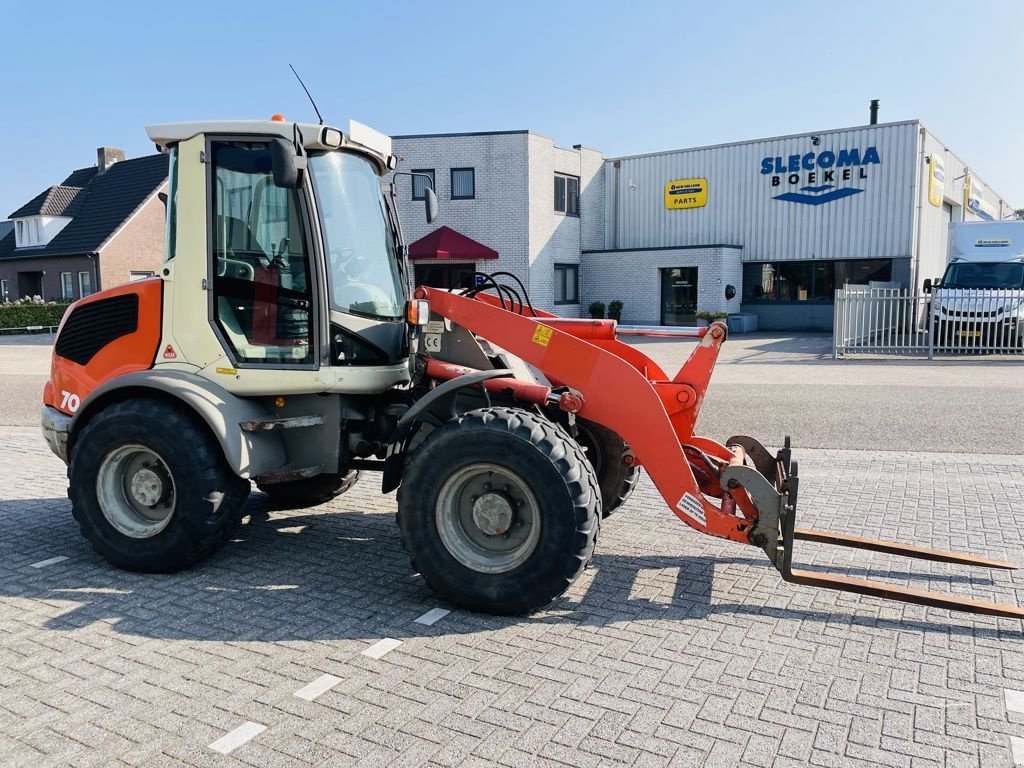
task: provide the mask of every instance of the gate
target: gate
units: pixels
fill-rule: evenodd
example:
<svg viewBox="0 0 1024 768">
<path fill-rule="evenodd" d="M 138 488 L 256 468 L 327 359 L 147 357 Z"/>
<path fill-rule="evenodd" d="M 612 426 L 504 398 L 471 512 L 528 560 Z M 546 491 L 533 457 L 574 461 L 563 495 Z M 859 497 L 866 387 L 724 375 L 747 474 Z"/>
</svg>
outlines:
<svg viewBox="0 0 1024 768">
<path fill-rule="evenodd" d="M 943 290 L 933 293 L 913 293 L 905 289 L 848 285 L 836 291 L 834 325 L 834 357 L 856 353 L 928 357 L 984 353 L 1024 355 L 1024 290 Z"/>
</svg>

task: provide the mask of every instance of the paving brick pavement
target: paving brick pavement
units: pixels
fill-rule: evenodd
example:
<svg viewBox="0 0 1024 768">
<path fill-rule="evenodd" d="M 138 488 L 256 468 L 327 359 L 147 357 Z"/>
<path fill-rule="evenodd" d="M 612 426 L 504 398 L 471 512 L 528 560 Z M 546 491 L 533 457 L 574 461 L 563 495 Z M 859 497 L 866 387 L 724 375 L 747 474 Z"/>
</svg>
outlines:
<svg viewBox="0 0 1024 768">
<path fill-rule="evenodd" d="M 593 565 L 562 599 L 533 618 L 496 618 L 454 610 L 429 627 L 414 620 L 442 603 L 411 573 L 393 521 L 394 496 L 379 497 L 372 476 L 331 504 L 307 511 L 271 513 L 258 493 L 236 541 L 194 570 L 167 577 L 115 571 L 93 553 L 71 518 L 62 465 L 48 453 L 35 429 L 6 428 L 0 442 L 0 766 L 510 766 L 901 766 L 1012 766 L 1011 737 L 1024 737 L 1024 713 L 1007 712 L 1005 690 L 1024 690 L 1024 637 L 1020 621 L 966 615 L 783 584 L 759 552 L 692 533 L 671 515 L 646 481 L 625 508 L 605 523 Z M 817 451 L 801 452 L 801 524 L 1024 560 L 1019 510 L 1024 508 L 1024 467 L 1019 457 Z M 1024 578 L 1012 572 L 988 572 L 806 545 L 803 561 L 854 575 L 1024 604 Z M 226 756 L 208 746 L 247 722 L 267 727 Z M 326 674 L 339 680 L 310 701 L 293 694 Z M 385 637 L 402 642 L 378 660 L 361 653 Z M 69 559 L 38 568 L 30 565 L 61 556 Z"/>
</svg>

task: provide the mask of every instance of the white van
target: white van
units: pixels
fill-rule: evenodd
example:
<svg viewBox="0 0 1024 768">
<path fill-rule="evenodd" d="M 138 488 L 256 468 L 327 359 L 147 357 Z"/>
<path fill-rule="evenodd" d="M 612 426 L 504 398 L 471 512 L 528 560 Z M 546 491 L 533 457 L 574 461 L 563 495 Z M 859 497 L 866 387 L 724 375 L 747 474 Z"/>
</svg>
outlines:
<svg viewBox="0 0 1024 768">
<path fill-rule="evenodd" d="M 930 287 L 930 281 L 925 281 L 925 291 L 932 290 L 931 313 L 932 325 L 936 346 L 947 346 L 1015 350 L 1024 347 L 1024 221 L 960 223 L 951 226 L 950 257 L 945 273 L 937 285 Z"/>
</svg>

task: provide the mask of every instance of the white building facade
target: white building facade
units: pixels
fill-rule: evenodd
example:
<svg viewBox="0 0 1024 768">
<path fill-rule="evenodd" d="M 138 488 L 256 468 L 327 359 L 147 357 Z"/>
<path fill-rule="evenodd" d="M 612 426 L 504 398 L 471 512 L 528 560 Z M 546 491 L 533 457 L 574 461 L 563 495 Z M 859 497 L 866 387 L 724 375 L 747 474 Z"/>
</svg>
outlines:
<svg viewBox="0 0 1024 768">
<path fill-rule="evenodd" d="M 585 147 L 562 148 L 543 135 L 530 132 L 404 136 L 394 139 L 400 170 L 428 172 L 433 178 L 441 209 L 439 221 L 427 227 L 409 177 L 396 178 L 408 241 L 416 241 L 443 225 L 498 253 L 471 260 L 472 247 L 453 260 L 445 249 L 421 249 L 414 257 L 417 281 L 440 286 L 467 272 L 513 271 L 527 285 L 535 306 L 569 316 L 583 316 L 590 301 L 624 301 L 623 323 L 691 326 L 697 312 L 754 313 L 762 329 L 829 330 L 832 324 L 834 291 L 845 284 L 885 283 L 909 288 L 942 274 L 946 259 L 949 222 L 1008 218 L 1014 210 L 919 121 L 904 121 L 611 159 Z"/>
<path fill-rule="evenodd" d="M 393 137 L 393 151 L 400 159 L 396 170 L 417 173 L 420 177 L 394 176 L 400 213 L 414 268 L 413 282 L 442 287 L 473 285 L 473 273 L 507 271 L 521 278 L 535 307 L 571 317 L 580 316 L 581 253 L 604 245 L 604 159 L 600 152 L 580 146 L 569 148 L 558 147 L 550 137 L 528 131 L 402 136 Z M 426 224 L 422 204 L 424 176 L 430 177 L 439 199 L 439 217 L 433 224 Z M 439 247 L 417 247 L 443 227 L 470 241 L 450 237 Z"/>
</svg>

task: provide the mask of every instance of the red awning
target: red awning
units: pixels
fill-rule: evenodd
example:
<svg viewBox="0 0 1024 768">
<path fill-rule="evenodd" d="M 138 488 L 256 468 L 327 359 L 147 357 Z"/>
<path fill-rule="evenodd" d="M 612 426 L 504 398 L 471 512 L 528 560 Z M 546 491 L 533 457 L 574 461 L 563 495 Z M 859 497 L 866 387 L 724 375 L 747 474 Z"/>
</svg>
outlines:
<svg viewBox="0 0 1024 768">
<path fill-rule="evenodd" d="M 496 251 L 446 226 L 442 226 L 433 232 L 409 245 L 409 258 L 413 260 L 424 259 L 455 259 L 469 261 L 473 261 L 485 259 L 496 259 L 500 256 Z"/>
</svg>

